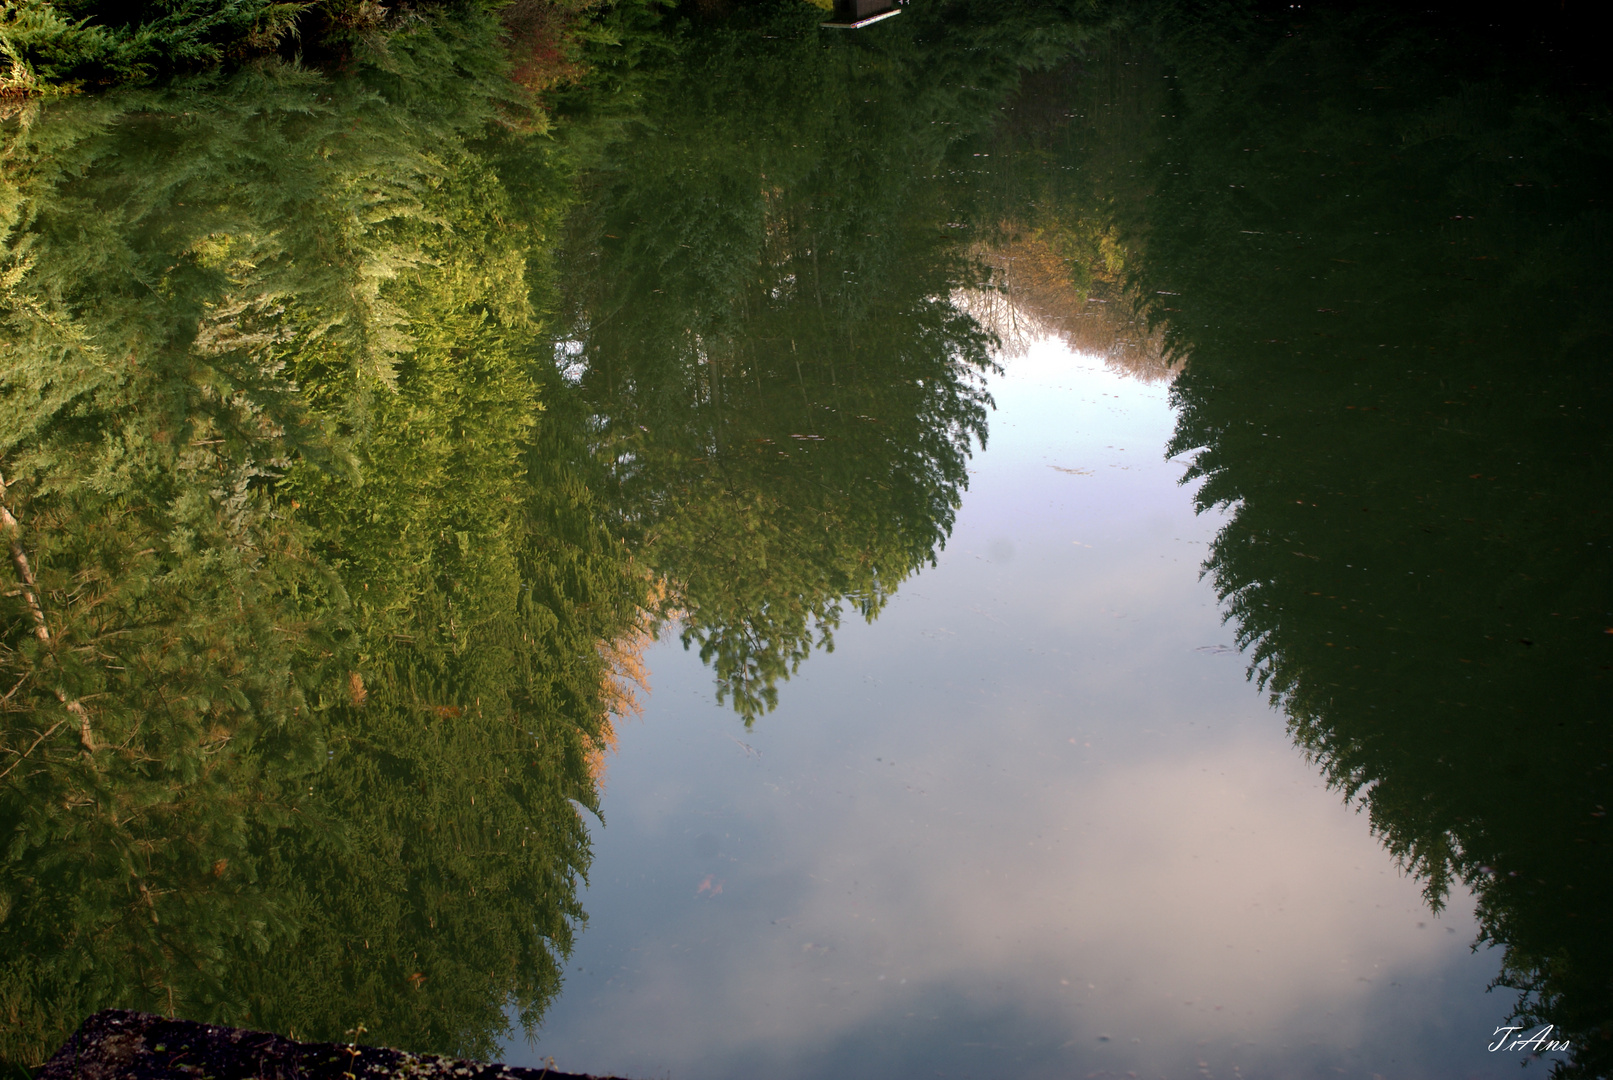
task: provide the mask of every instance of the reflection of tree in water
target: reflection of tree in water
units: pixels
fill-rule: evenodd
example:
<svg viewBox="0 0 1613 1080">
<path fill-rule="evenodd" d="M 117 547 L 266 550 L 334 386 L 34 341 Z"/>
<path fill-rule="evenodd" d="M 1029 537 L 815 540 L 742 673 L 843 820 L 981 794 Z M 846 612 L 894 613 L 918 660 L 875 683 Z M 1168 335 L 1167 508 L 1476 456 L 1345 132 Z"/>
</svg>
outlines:
<svg viewBox="0 0 1613 1080">
<path fill-rule="evenodd" d="M 1113 369 L 1149 381 L 1169 380 L 1182 364 L 1166 359 L 1162 329 L 1149 321 L 1136 288 L 1138 243 L 1124 237 L 1116 222 L 1121 207 L 1136 199 L 1141 185 L 1134 181 L 1139 133 L 1150 130 L 1158 114 L 1158 65 L 1144 53 L 1110 47 L 1084 49 L 1067 62 L 1027 75 L 1002 107 L 1003 120 L 979 141 L 979 167 L 999 215 L 982 228 L 971 252 L 990 272 L 990 288 L 961 292 L 960 303 L 999 338 L 1004 355 L 1019 355 L 1035 338 L 1052 337 L 1072 350 L 1101 358 Z"/>
<path fill-rule="evenodd" d="M 1172 380 L 1182 365 L 1165 358 L 1163 328 L 1150 322 L 1123 286 L 1105 280 L 1082 289 L 1071 276 L 1069 262 L 1039 238 L 1017 236 L 981 249 L 977 255 L 991 270 L 990 287 L 959 293 L 958 302 L 998 339 L 1002 356 L 1020 356 L 1038 339 L 1053 338 L 1070 350 L 1101 358 L 1109 368 L 1149 383 Z"/>
<path fill-rule="evenodd" d="M 1601 197 L 1611 177 L 1606 108 L 1517 64 L 1506 79 L 1492 75 L 1493 44 L 1479 39 L 1438 50 L 1418 28 L 1318 18 L 1292 38 L 1203 72 L 1173 100 L 1145 212 L 1130 228 L 1146 238 L 1142 277 L 1148 295 L 1169 294 L 1169 343 L 1193 358 L 1173 389 L 1181 415 L 1171 454 L 1195 450 L 1199 505 L 1232 507 L 1207 566 L 1261 681 L 1288 715 L 1294 736 L 1344 795 L 1362 802 L 1383 842 L 1423 881 L 1436 908 L 1458 881 L 1475 891 L 1484 939 L 1505 948 L 1500 984 L 1522 991 L 1521 1021 L 1564 1028 L 1578 1049 L 1562 1075 L 1605 1075 L 1613 1061 L 1613 844 L 1606 813 L 1613 796 L 1607 705 L 1613 570 L 1609 521 L 1610 270 Z"/>
<path fill-rule="evenodd" d="M 1605 106 L 1568 105 L 1439 54 L 1403 70 L 1382 58 L 1423 39 L 1324 23 L 1270 54 L 1205 53 L 1214 36 L 1174 35 L 1175 109 L 1141 107 L 1165 92 L 1159 66 L 1131 65 L 1135 94 L 1103 58 L 1041 74 L 1037 92 L 1009 96 L 1023 66 L 1059 59 L 1044 6 L 950 4 L 941 20 L 913 7 L 881 34 L 820 44 L 810 10 L 766 4 L 642 49 L 642 115 L 574 125 L 566 153 L 594 156 L 561 256 L 574 386 L 550 373 L 543 262 L 568 199 L 547 147 L 495 126 L 498 69 L 425 36 L 392 43 L 394 71 L 332 82 L 269 67 L 216 87 L 140 92 L 35 109 L 5 130 L 3 499 L 33 576 L 0 598 L 0 821 L 7 839 L 0 888 L 0 1058 L 34 1062 L 87 1010 L 114 1003 L 336 1038 L 363 1021 L 371 1038 L 407 1047 L 489 1054 L 512 998 L 530 1023 L 556 989 L 588 854 L 582 816 L 642 644 L 641 605 L 676 616 L 748 719 L 851 605 L 867 618 L 945 541 L 985 418 L 993 323 L 981 307 L 996 264 L 1011 309 L 1092 348 L 1132 339 L 1124 317 L 1089 318 L 1090 301 L 1148 295 L 1191 365 L 1178 379 L 1179 450 L 1199 449 L 1200 500 L 1235 507 L 1209 568 L 1299 740 L 1439 898 L 1466 881 L 1530 1016 L 1568 1027 L 1587 1075 L 1605 1068 L 1610 1009 L 1607 668 L 1607 294 Z M 1144 200 L 1131 179 L 1170 115 Z"/>
<path fill-rule="evenodd" d="M 595 645 L 622 634 L 644 589 L 537 416 L 539 382 L 528 358 L 546 347 L 528 305 L 527 250 L 542 245 L 556 202 L 515 206 L 500 183 L 500 168 L 542 166 L 490 128 L 498 67 L 460 39 L 457 65 L 426 26 L 391 41 L 392 72 L 330 81 L 290 69 L 262 68 L 223 84 L 136 91 L 36 108 L 4 132 L 7 202 L 3 444 L 7 508 L 38 585 L 0 598 L 1 766 L 0 1060 L 36 1063 L 90 1010 L 114 1004 L 336 1039 L 363 1022 L 370 1038 L 419 1049 L 491 1054 L 512 1002 L 530 1025 L 557 988 L 587 859 L 588 759 L 601 742 L 606 669 Z"/>
<path fill-rule="evenodd" d="M 771 159 L 747 143 L 754 113 L 707 109 L 730 128 L 632 140 L 619 152 L 645 170 L 637 187 L 601 168 L 572 249 L 605 254 L 574 277 L 592 369 L 579 392 L 553 373 L 545 325 L 546 253 L 570 199 L 561 155 L 587 156 L 631 119 L 619 104 L 590 119 L 586 93 L 572 94 L 569 146 L 514 135 L 506 69 L 490 38 L 425 19 L 389 39 L 388 68 L 332 80 L 270 64 L 224 80 L 25 108 L 4 134 L 4 501 L 33 580 L 0 598 L 0 823 L 7 838 L 0 887 L 0 1060 L 35 1063 L 89 1010 L 115 1004 L 332 1039 L 354 1029 L 395 1046 L 490 1056 L 512 1003 L 529 1029 L 557 989 L 589 854 L 584 822 L 615 715 L 628 714 L 654 578 L 677 585 L 660 610 L 677 609 L 749 713 L 850 600 L 867 614 L 946 537 L 971 441 L 983 436 L 988 336 L 945 299 L 974 272 L 949 224 L 962 206 L 937 166 L 956 143 L 928 121 L 983 128 L 1000 90 L 955 91 L 965 65 L 992 57 L 1002 87 L 1015 71 L 1012 27 L 987 50 L 939 50 L 929 97 L 899 94 L 920 50 L 910 38 L 885 57 L 819 51 L 813 17 L 780 4 L 782 45 L 754 51 L 754 24 L 626 43 L 622 56 L 660 59 L 603 81 L 611 91 L 686 77 L 680 49 L 727 72 L 688 75 L 704 88 L 775 87 L 781 69 L 833 90 L 845 65 L 867 64 L 898 108 L 821 109 L 783 92 Z M 975 11 L 969 33 L 1013 21 Z"/>
<path fill-rule="evenodd" d="M 937 553 L 952 526 L 972 442 L 984 439 L 991 335 L 951 299 L 959 288 L 983 284 L 987 270 L 971 252 L 995 177 L 963 167 L 1019 75 L 1010 35 L 993 45 L 995 61 L 983 65 L 979 42 L 904 15 L 907 30 L 822 45 L 811 9 L 776 4 L 695 33 L 638 127 L 607 151 L 573 223 L 563 270 L 575 318 L 574 372 L 598 417 L 600 449 L 609 457 L 622 520 L 642 540 L 641 558 L 668 586 L 663 611 L 715 669 L 720 690 L 748 720 L 776 704 L 778 686 L 817 645 L 828 646 L 845 604 L 873 619 L 897 584 Z M 969 94 L 957 82 L 968 67 Z"/>
</svg>

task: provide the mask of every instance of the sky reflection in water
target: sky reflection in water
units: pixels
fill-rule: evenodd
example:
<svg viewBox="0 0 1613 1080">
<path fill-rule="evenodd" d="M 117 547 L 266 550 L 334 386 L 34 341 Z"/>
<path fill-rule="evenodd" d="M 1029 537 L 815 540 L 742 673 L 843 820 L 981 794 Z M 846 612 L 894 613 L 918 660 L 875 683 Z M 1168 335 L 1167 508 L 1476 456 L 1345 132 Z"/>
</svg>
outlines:
<svg viewBox="0 0 1613 1080">
<path fill-rule="evenodd" d="M 1199 563 L 1224 517 L 1194 514 L 1178 462 L 1161 460 L 1174 423 L 1165 385 L 1139 383 L 1043 340 L 991 382 L 997 403 L 989 449 L 975 456 L 969 491 L 941 563 L 907 583 L 875 625 L 846 624 L 833 654 L 816 654 L 750 733 L 712 701 L 709 671 L 669 640 L 647 654 L 653 689 L 641 723 L 626 726 L 610 768 L 586 907 L 591 916 L 535 1049 L 516 1041 L 507 1056 L 641 1076 L 1062 1076 L 1109 1070 L 1115 1075 L 1486 1075 L 1517 1065 L 1485 1052 L 1486 1037 L 1507 1013 L 1511 995 L 1484 993 L 1498 958 L 1469 950 L 1477 931 L 1465 889 L 1435 918 L 1357 814 L 1324 786 L 1244 673 Z"/>
</svg>

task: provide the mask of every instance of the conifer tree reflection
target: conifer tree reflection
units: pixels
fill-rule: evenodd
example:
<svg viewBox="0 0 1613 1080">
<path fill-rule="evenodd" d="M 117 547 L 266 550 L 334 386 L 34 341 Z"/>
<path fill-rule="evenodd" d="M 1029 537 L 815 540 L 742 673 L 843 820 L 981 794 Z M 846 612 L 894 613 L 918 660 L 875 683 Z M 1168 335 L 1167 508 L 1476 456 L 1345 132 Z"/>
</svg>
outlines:
<svg viewBox="0 0 1613 1080">
<path fill-rule="evenodd" d="M 777 686 L 816 645 L 826 646 L 846 604 L 871 620 L 900 581 L 937 554 L 952 526 L 972 443 L 985 440 L 991 337 L 951 298 L 986 281 L 987 268 L 970 257 L 969 244 L 994 224 L 992 174 L 980 171 L 968 140 L 989 129 L 1028 56 L 1010 33 L 985 48 L 955 24 L 892 21 L 889 35 L 823 45 L 810 8 L 777 4 L 702 30 L 688 41 L 675 78 L 657 91 L 642 125 L 608 149 L 573 225 L 564 268 L 576 327 L 567 360 L 600 421 L 599 443 L 611 462 L 622 519 L 642 538 L 642 557 L 669 588 L 662 612 L 680 620 L 683 639 L 714 666 L 720 691 L 748 721 L 776 703 Z"/>
<path fill-rule="evenodd" d="M 332 1039 L 365 1025 L 365 1038 L 408 1048 L 491 1055 L 512 1003 L 530 1026 L 557 988 L 589 853 L 581 809 L 597 804 L 588 764 L 602 731 L 606 669 L 596 647 L 630 626 L 644 585 L 537 419 L 546 343 L 531 309 L 530 252 L 541 251 L 564 199 L 513 203 L 499 177 L 514 154 L 523 177 L 544 164 L 490 125 L 503 101 L 495 36 L 424 26 L 391 41 L 391 69 L 331 81 L 289 68 L 259 68 L 229 80 L 35 107 L 5 130 L 7 205 L 3 441 L 7 542 L 21 552 L 0 605 L 0 749 L 0 1062 L 36 1064 L 91 1010 L 116 1005 Z"/>
<path fill-rule="evenodd" d="M 1475 891 L 1484 939 L 1505 948 L 1500 984 L 1521 991 L 1518 1023 L 1557 1025 L 1576 1048 L 1560 1075 L 1605 1076 L 1613 1062 L 1613 857 L 1613 743 L 1607 723 L 1613 595 L 1613 528 L 1608 520 L 1613 282 L 1600 197 L 1613 173 L 1604 106 L 1521 66 L 1505 80 L 1485 69 L 1493 42 L 1439 50 L 1430 35 L 1367 20 L 1309 20 L 1293 38 L 1183 79 L 1146 209 L 1145 292 L 1168 294 L 1170 340 L 1189 362 L 1174 391 L 1182 415 L 1171 454 L 1194 452 L 1199 504 L 1233 508 L 1206 564 L 1259 678 L 1287 714 L 1294 737 L 1341 792 L 1368 808 L 1373 829 L 1422 881 L 1435 908 L 1459 880 Z"/>
<path fill-rule="evenodd" d="M 946 537 L 972 441 L 983 438 L 988 336 L 947 299 L 976 272 L 964 255 L 971 190 L 948 191 L 961 134 L 984 129 L 1016 70 L 1050 48 L 1044 5 L 1004 8 L 987 51 L 977 17 L 967 46 L 823 52 L 806 6 L 780 3 L 755 17 L 782 19 L 778 47 L 754 51 L 755 23 L 711 27 L 710 44 L 640 33 L 603 83 L 666 132 L 612 151 L 574 228 L 576 253 L 602 253 L 573 277 L 590 369 L 583 389 L 561 385 L 548 361 L 547 258 L 572 195 L 557 155 L 594 155 L 633 108 L 572 120 L 565 146 L 525 136 L 497 24 L 476 10 L 409 21 L 387 40 L 386 66 L 329 79 L 270 63 L 221 80 L 6 108 L 0 460 L 15 583 L 0 596 L 0 1063 L 37 1064 L 88 1011 L 116 1005 L 335 1040 L 354 1032 L 392 1046 L 490 1057 L 512 1003 L 529 1029 L 557 988 L 589 856 L 582 812 L 598 805 L 590 771 L 605 740 L 620 642 L 639 627 L 655 571 L 747 717 L 772 702 L 773 686 L 851 603 L 868 616 Z M 676 78 L 721 97 L 722 109 L 638 94 Z M 752 145 L 756 105 L 775 109 L 769 142 Z"/>
</svg>

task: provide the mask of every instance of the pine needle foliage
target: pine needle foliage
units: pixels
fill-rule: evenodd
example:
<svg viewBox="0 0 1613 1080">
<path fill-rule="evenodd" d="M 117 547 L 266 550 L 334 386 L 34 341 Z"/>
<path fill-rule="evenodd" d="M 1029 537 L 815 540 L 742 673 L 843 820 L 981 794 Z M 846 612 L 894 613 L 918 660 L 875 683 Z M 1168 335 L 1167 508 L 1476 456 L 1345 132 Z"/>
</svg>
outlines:
<svg viewBox="0 0 1613 1080">
<path fill-rule="evenodd" d="M 276 55 L 322 67 L 344 66 L 352 62 L 387 64 L 393 38 L 417 31 L 421 22 L 442 19 L 445 25 L 491 20 L 498 25 L 499 56 L 516 83 L 531 93 L 584 76 L 587 45 L 608 41 L 618 8 L 633 12 L 651 5 L 647 0 L 440 0 L 387 4 L 374 0 L 5 0 L 0 5 L 0 97 L 38 96 L 142 82 L 171 75 L 233 67 Z"/>
<path fill-rule="evenodd" d="M 0 1062 L 34 1065 L 90 1010 L 119 1005 L 335 1039 L 359 1025 L 389 1045 L 488 1056 L 511 1004 L 529 1027 L 557 988 L 589 856 L 583 813 L 598 805 L 589 765 L 603 739 L 608 672 L 598 647 L 632 625 L 646 588 L 578 478 L 540 452 L 547 341 L 532 297 L 542 294 L 542 258 L 568 198 L 546 144 L 512 137 L 502 119 L 510 97 L 500 24 L 474 11 L 393 35 L 385 64 L 332 80 L 277 62 L 157 88 L 13 107 L 1 141 L 0 447 L 10 562 L 0 615 Z"/>
<path fill-rule="evenodd" d="M 985 286 L 990 271 L 970 249 L 1000 219 L 988 194 L 999 178 L 979 168 L 975 143 L 995 123 L 1024 73 L 1068 54 L 1083 34 L 1075 20 L 1012 4 L 990 14 L 980 4 L 911 9 L 865 39 L 823 41 L 820 10 L 792 0 L 762 3 L 680 28 L 674 63 L 647 62 L 654 88 L 637 120 L 613 130 L 585 178 L 587 202 L 572 219 L 562 264 L 581 390 L 601 418 L 597 451 L 611 463 L 604 485 L 645 565 L 666 587 L 658 609 L 665 623 L 714 670 L 718 693 L 749 723 L 777 705 L 780 684 L 817 648 L 832 649 L 835 631 L 848 612 L 872 621 L 904 579 L 939 556 L 967 484 L 967 457 L 985 440 L 994 337 L 951 298 L 957 290 Z"/>
<path fill-rule="evenodd" d="M 1281 12 L 1233 3 L 1211 6 L 1205 23 L 1190 8 L 1154 45 L 1166 66 L 1183 74 L 1167 97 L 1158 84 L 1134 88 L 1159 119 L 1124 135 L 1132 161 L 1148 161 L 1146 192 L 1120 218 L 1170 351 L 1188 362 L 1172 389 L 1179 423 L 1168 453 L 1189 455 L 1198 506 L 1228 513 L 1204 563 L 1256 681 L 1286 716 L 1294 742 L 1342 797 L 1358 807 L 1436 912 L 1465 888 L 1474 897 L 1480 944 L 1497 946 L 1502 961 L 1494 985 L 1518 991 L 1512 1023 L 1553 1026 L 1573 1051 L 1550 1066 L 1553 1077 L 1602 1077 L 1613 1071 L 1613 910 L 1599 900 L 1613 890 L 1613 840 L 1608 831 L 1607 621 L 1613 566 L 1608 522 L 1613 278 L 1602 193 L 1613 173 L 1607 97 L 1563 65 L 1573 47 L 1531 56 L 1529 39 L 1451 18 L 1430 34 L 1426 14 L 1374 6 Z"/>
</svg>

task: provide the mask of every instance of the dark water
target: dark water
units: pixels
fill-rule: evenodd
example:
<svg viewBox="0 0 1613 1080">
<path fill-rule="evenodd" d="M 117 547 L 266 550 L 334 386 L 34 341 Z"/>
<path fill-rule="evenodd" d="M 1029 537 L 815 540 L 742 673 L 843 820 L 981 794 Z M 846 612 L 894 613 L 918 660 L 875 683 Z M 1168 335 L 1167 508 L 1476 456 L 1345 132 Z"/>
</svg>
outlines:
<svg viewBox="0 0 1613 1080">
<path fill-rule="evenodd" d="M 1497 1028 L 1569 1043 L 1532 1069 L 1598 1077 L 1613 1061 L 1609 481 L 1609 106 L 1556 23 L 1472 26 L 1453 16 L 1172 5 L 1075 15 L 1043 5 L 920 4 L 855 34 L 819 32 L 817 10 L 795 2 L 617 25 L 582 85 L 552 95 L 547 132 L 519 121 L 494 40 L 444 14 L 394 38 L 382 65 L 324 74 L 271 65 L 160 87 L 4 107 L 0 465 L 12 552 L 0 605 L 0 1061 L 36 1065 L 91 1010 L 115 1005 L 330 1038 L 644 1076 L 1492 1076 L 1528 1060 Z"/>
</svg>

